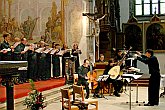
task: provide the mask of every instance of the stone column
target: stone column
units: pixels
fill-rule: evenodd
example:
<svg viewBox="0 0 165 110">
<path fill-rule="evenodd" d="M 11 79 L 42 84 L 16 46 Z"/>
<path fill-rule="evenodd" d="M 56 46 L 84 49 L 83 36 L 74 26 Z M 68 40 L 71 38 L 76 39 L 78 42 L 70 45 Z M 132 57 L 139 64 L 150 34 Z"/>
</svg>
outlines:
<svg viewBox="0 0 165 110">
<path fill-rule="evenodd" d="M 4 0 L 4 8 L 3 6 L 4 10 L 2 11 L 4 11 L 3 15 L 6 16 L 6 0 Z"/>
<path fill-rule="evenodd" d="M 9 19 L 11 16 L 11 8 L 12 0 L 8 0 L 8 13 Z"/>
<path fill-rule="evenodd" d="M 61 35 L 62 39 L 61 37 L 62 41 L 63 44 L 67 42 L 67 39 L 65 37 L 65 25 L 64 27 L 65 23 L 64 25 L 65 17 L 65 13 L 64 4 L 64 0 L 61 0 Z"/>
<path fill-rule="evenodd" d="M 2 18 L 2 0 L 0 0 L 0 21 Z"/>
<path fill-rule="evenodd" d="M 133 0 L 129 0 L 129 18 L 131 18 L 131 16 L 134 11 L 134 1 Z"/>
<path fill-rule="evenodd" d="M 96 59 L 99 52 L 99 44 L 98 46 L 94 45 L 96 44 L 95 39 L 95 35 L 92 35 L 93 31 L 93 25 L 95 25 L 91 22 L 89 22 L 89 29 L 88 34 L 90 34 L 86 36 L 87 38 L 87 53 L 88 57 L 92 63 L 94 63 Z M 95 0 L 89 0 L 88 3 L 89 1 L 88 6 L 89 14 L 93 14 L 95 15 L 90 16 L 94 18 L 96 14 L 95 13 L 96 10 L 93 9 L 96 9 L 95 2 Z"/>
</svg>

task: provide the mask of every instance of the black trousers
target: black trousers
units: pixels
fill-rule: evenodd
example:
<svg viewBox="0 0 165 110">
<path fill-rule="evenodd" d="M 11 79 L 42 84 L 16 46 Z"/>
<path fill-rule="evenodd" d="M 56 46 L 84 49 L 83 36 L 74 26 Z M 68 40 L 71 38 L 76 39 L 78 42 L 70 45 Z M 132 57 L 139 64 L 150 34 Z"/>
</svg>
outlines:
<svg viewBox="0 0 165 110">
<path fill-rule="evenodd" d="M 160 76 L 158 75 L 159 76 L 155 76 L 151 75 L 149 80 L 148 93 L 148 100 L 149 102 L 148 103 L 156 105 L 160 104 L 159 103 L 159 96 L 160 82 Z"/>
<path fill-rule="evenodd" d="M 106 84 L 108 84 L 112 83 L 114 87 L 114 91 L 115 89 L 114 93 L 119 93 L 123 85 L 123 82 L 120 80 L 119 80 L 108 78 L 107 81 L 103 82 Z M 99 93 L 99 92 L 102 87 L 101 88 L 101 83 L 99 80 L 98 85 L 96 88 L 94 93 L 96 94 Z"/>
<path fill-rule="evenodd" d="M 89 83 L 85 80 L 79 80 L 78 83 L 79 87 L 80 85 L 85 86 L 86 93 L 87 93 L 86 97 L 89 97 Z"/>
</svg>

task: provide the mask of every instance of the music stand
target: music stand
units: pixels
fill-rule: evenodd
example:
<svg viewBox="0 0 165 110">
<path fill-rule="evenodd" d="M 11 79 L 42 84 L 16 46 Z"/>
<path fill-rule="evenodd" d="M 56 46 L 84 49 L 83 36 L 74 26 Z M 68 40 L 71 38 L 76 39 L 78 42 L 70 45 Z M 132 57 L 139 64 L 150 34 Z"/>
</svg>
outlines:
<svg viewBox="0 0 165 110">
<path fill-rule="evenodd" d="M 74 65 L 76 60 L 77 60 L 77 57 L 75 56 L 70 55 L 72 56 L 68 57 L 64 57 L 67 61 L 68 62 L 68 66 L 67 70 L 66 75 L 68 78 L 66 78 L 67 80 L 68 85 L 69 84 L 73 84 L 74 80 L 73 76 L 74 78 L 73 74 L 75 73 L 75 69 Z"/>
<path fill-rule="evenodd" d="M 109 75 L 102 75 L 101 77 L 100 75 L 97 81 L 100 82 L 101 90 L 101 97 L 106 99 L 109 100 L 103 95 L 104 87 L 102 83 L 106 81 L 109 77 Z"/>
<path fill-rule="evenodd" d="M 129 110 L 131 110 L 131 105 L 132 101 L 131 100 L 131 82 L 135 79 L 137 79 L 141 77 L 142 75 L 142 73 L 135 73 L 133 74 L 123 74 L 122 77 L 125 78 L 129 78 L 129 83 L 130 87 L 129 94 Z M 136 87 L 137 87 L 136 90 L 136 103 L 138 103 L 138 81 Z M 145 103 L 144 101 L 143 103 Z M 127 103 L 128 103 L 128 102 L 127 101 Z M 140 104 L 139 105 L 140 107 Z"/>
<path fill-rule="evenodd" d="M 164 89 L 164 90 L 160 95 L 160 97 L 165 97 L 165 75 L 161 75 L 161 84 Z"/>
</svg>

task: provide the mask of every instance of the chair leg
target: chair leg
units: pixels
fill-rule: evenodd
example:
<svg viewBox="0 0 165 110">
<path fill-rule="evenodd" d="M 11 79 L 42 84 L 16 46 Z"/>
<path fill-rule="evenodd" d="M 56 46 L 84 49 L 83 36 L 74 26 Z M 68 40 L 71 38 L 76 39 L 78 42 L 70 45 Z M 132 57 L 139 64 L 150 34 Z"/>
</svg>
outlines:
<svg viewBox="0 0 165 110">
<path fill-rule="evenodd" d="M 96 102 L 96 110 L 98 110 L 98 102 Z"/>
<path fill-rule="evenodd" d="M 113 87 L 112 83 L 110 83 L 109 88 L 109 95 L 111 96 L 113 92 Z"/>
</svg>

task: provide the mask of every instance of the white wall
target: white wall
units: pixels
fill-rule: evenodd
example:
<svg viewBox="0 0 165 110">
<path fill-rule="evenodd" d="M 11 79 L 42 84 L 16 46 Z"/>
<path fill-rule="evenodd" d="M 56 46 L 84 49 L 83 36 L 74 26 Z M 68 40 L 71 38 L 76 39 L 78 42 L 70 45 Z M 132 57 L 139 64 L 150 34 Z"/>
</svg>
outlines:
<svg viewBox="0 0 165 110">
<path fill-rule="evenodd" d="M 155 53 L 155 55 L 158 59 L 159 63 L 160 71 L 161 74 L 165 74 L 165 62 L 164 64 L 165 60 L 165 53 Z"/>
<path fill-rule="evenodd" d="M 129 0 L 119 0 L 120 8 L 120 16 L 121 16 L 120 20 L 121 24 L 120 22 L 121 26 L 121 30 L 122 28 L 122 23 L 126 23 L 128 21 L 129 17 Z"/>
</svg>

